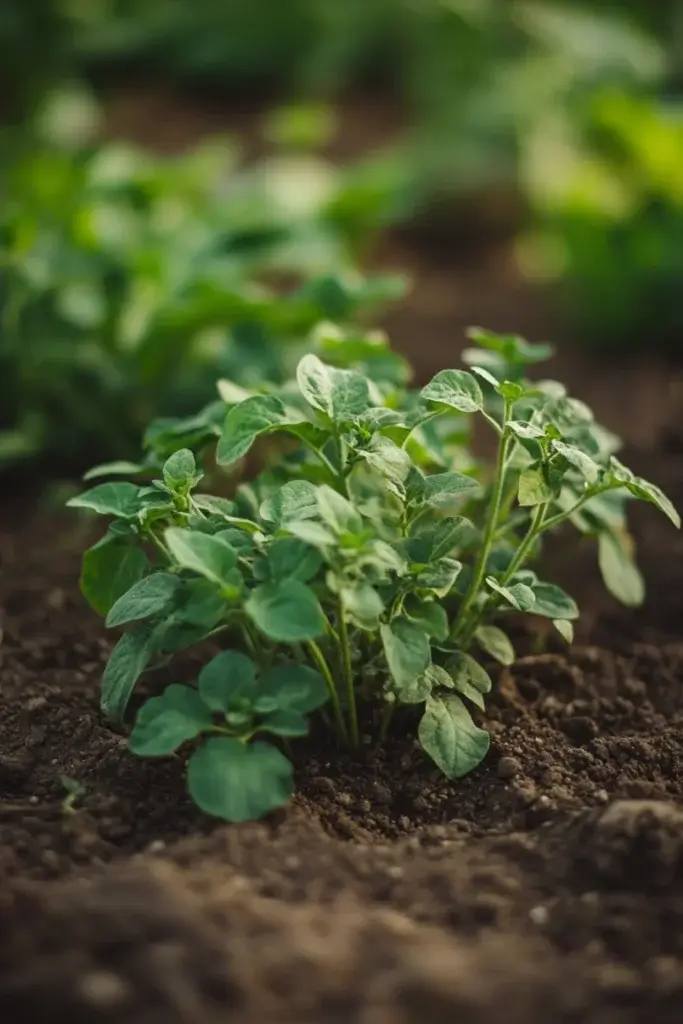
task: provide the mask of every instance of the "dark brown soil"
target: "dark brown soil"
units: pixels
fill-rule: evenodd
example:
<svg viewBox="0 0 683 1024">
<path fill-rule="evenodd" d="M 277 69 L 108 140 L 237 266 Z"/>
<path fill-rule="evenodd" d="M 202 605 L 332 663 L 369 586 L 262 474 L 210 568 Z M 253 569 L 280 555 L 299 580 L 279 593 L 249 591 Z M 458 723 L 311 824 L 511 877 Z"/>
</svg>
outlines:
<svg viewBox="0 0 683 1024">
<path fill-rule="evenodd" d="M 487 716 L 494 743 L 482 769 L 456 784 L 442 780 L 407 737 L 396 737 L 381 754 L 368 743 L 361 758 L 311 748 L 301 757 L 294 803 L 265 822 L 230 828 L 197 813 L 185 794 L 182 761 L 136 761 L 98 713 L 98 679 L 111 641 L 77 594 L 78 554 L 84 541 L 72 525 L 21 504 L 5 512 L 0 537 L 0 1021 L 10 1024 L 330 1024 L 681 1024 L 683 1007 L 683 539 L 648 508 L 636 509 L 635 523 L 649 592 L 645 608 L 625 613 L 603 594 L 590 545 L 562 538 L 551 555 L 556 571 L 586 609 L 576 644 L 569 653 L 554 644 L 535 654 L 527 632 L 526 653 L 512 669 L 499 672 Z M 383 260 L 418 272 L 412 300 L 388 322 L 397 344 L 418 357 L 421 377 L 454 361 L 468 323 L 525 332 L 538 341 L 553 323 L 542 301 L 515 274 L 503 247 L 465 264 L 442 254 L 432 259 L 396 239 Z M 553 370 L 629 441 L 628 461 L 660 484 L 683 507 L 682 437 L 680 384 L 663 363 L 598 366 L 564 347 Z M 64 804 L 63 775 L 86 787 L 72 813 Z M 194 665 L 188 660 L 176 670 L 189 678 Z"/>
</svg>

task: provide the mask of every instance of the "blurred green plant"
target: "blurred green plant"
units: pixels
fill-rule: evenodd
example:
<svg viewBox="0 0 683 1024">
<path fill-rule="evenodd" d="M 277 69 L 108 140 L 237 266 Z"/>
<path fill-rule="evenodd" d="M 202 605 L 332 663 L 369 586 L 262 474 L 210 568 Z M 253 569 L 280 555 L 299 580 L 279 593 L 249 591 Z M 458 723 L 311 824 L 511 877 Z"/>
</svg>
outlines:
<svg viewBox="0 0 683 1024">
<path fill-rule="evenodd" d="M 683 276 L 683 103 L 666 104 L 609 90 L 590 98 L 582 121 L 557 118 L 539 126 L 528 147 L 525 178 L 540 226 L 524 248 L 531 271 L 560 280 L 567 314 L 578 328 L 580 336 L 597 345 L 617 347 L 627 344 L 656 344 L 680 350 L 683 325 L 680 286 Z"/>
<path fill-rule="evenodd" d="M 332 317 L 341 321 L 402 293 L 402 278 L 364 279 L 355 268 L 356 255 L 393 200 L 391 175 L 386 187 L 368 188 L 363 167 L 341 171 L 312 156 L 282 153 L 244 169 L 231 140 L 211 139 L 183 157 L 161 158 L 124 144 L 94 144 L 97 118 L 91 102 L 71 92 L 41 111 L 32 136 L 6 134 L 3 205 L 0 218 L 0 464 L 40 454 L 82 464 L 88 458 L 138 450 L 140 431 L 153 415 L 182 414 L 210 395 L 216 375 L 230 376 L 238 371 L 243 384 L 281 379 L 315 322 Z"/>
</svg>

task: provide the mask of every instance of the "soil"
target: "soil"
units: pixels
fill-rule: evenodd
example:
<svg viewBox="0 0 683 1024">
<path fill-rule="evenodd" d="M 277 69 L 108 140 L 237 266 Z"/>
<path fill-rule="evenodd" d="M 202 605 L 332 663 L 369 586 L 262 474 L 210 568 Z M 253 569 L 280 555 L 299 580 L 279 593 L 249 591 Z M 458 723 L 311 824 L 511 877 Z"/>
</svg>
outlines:
<svg viewBox="0 0 683 1024">
<path fill-rule="evenodd" d="M 408 736 L 395 736 L 380 753 L 369 741 L 357 758 L 310 745 L 297 763 L 297 795 L 290 806 L 253 825 L 225 826 L 198 813 L 185 794 L 182 759 L 146 763 L 127 754 L 125 738 L 101 720 L 97 684 L 111 641 L 77 592 L 78 561 L 85 539 L 73 524 L 24 500 L 3 510 L 0 532 L 0 1020 L 13 1024 L 33 1019 L 53 1024 L 469 1024 L 680 1024 L 683 1008 L 683 539 L 648 507 L 635 509 L 634 525 L 648 588 L 647 604 L 636 612 L 619 609 L 600 586 L 591 546 L 562 537 L 552 553 L 553 577 L 565 583 L 585 610 L 576 644 L 568 651 L 520 626 L 522 656 L 512 668 L 494 671 L 496 685 L 486 713 L 493 746 L 482 768 L 454 784 L 439 777 Z M 470 262 L 422 252 L 413 239 L 395 238 L 381 260 L 418 272 L 411 300 L 388 321 L 397 344 L 418 358 L 422 377 L 456 358 L 464 324 L 474 322 L 542 337 L 552 323 L 543 300 L 516 277 L 505 246 L 480 253 Z M 625 460 L 661 485 L 683 507 L 683 439 L 676 372 L 655 362 L 601 366 L 564 344 L 553 368 L 629 442 Z M 61 777 L 76 779 L 85 790 L 69 808 Z M 187 658 L 173 678 L 191 678 L 195 664 Z"/>
</svg>

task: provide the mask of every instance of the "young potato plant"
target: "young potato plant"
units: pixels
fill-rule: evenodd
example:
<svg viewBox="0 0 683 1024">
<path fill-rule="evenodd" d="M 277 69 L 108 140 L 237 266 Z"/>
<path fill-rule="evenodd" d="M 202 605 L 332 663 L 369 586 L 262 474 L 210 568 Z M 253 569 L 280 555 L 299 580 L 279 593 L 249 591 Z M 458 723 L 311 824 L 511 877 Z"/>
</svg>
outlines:
<svg viewBox="0 0 683 1024">
<path fill-rule="evenodd" d="M 190 793 L 203 810 L 231 821 L 257 817 L 287 800 L 293 788 L 287 741 L 305 734 L 312 714 L 317 728 L 333 730 L 340 742 L 354 749 L 368 732 L 382 740 L 398 716 L 416 718 L 420 744 L 447 777 L 456 778 L 472 770 L 488 752 L 489 734 L 476 722 L 493 681 L 475 655 L 480 652 L 508 665 L 516 657 L 504 624 L 517 612 L 549 618 L 568 642 L 579 611 L 573 599 L 534 570 L 543 536 L 569 522 L 599 540 L 602 571 L 611 590 L 631 604 L 641 600 L 641 585 L 625 523 L 625 498 L 651 501 L 679 526 L 677 513 L 660 489 L 630 472 L 614 455 L 616 440 L 557 382 L 513 379 L 504 372 L 544 354 L 516 338 L 473 331 L 483 365 L 441 371 L 419 393 L 324 361 L 314 352 L 300 359 L 295 379 L 276 393 L 239 395 L 236 388 L 220 410 L 214 405 L 215 461 L 229 472 L 237 471 L 259 439 L 270 462 L 230 500 L 201 492 L 197 455 L 213 435 L 195 435 L 196 450 L 183 446 L 165 460 L 159 478 L 143 485 L 121 480 L 99 483 L 69 503 L 113 518 L 107 534 L 85 557 L 81 587 L 93 606 L 124 633 L 112 651 L 102 682 L 102 707 L 108 718 L 121 723 L 139 676 L 182 649 L 219 636 L 226 649 L 203 668 L 196 687 L 174 684 L 141 706 L 131 733 L 130 749 L 141 756 L 167 756 L 186 743 L 194 745 L 187 770 Z M 470 423 L 482 416 L 498 440 L 494 467 L 477 464 L 466 449 Z M 181 423 L 177 437 L 191 436 Z"/>
</svg>

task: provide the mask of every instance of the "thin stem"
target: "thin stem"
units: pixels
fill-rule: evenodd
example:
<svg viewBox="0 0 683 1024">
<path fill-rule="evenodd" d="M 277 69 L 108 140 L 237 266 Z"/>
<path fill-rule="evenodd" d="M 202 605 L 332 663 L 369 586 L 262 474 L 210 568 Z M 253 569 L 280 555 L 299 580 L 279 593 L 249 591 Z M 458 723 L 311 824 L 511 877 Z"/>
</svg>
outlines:
<svg viewBox="0 0 683 1024">
<path fill-rule="evenodd" d="M 490 551 L 496 532 L 501 508 L 505 478 L 505 469 L 510 443 L 510 434 L 504 428 L 501 435 L 497 455 L 493 490 L 484 535 L 470 584 L 463 600 L 458 616 L 460 627 L 457 631 L 459 635 L 463 633 L 473 604 L 478 594 L 482 584 Z M 510 403 L 506 401 L 505 408 L 504 422 L 507 423 L 510 409 Z"/>
<path fill-rule="evenodd" d="M 348 743 L 348 733 L 345 721 L 342 712 L 338 692 L 331 672 L 323 654 L 316 642 L 313 640 L 308 640 L 306 645 L 318 667 L 326 683 L 332 704 L 336 723 L 338 730 L 344 741 Z"/>
<path fill-rule="evenodd" d="M 386 703 L 382 711 L 381 717 L 379 738 L 382 743 L 385 741 L 395 712 L 396 707 L 396 703 Z"/>
<path fill-rule="evenodd" d="M 446 410 L 440 410 L 438 411 L 434 411 L 425 416 L 423 419 L 413 425 L 409 430 L 401 445 L 404 450 L 413 433 L 415 431 L 429 422 L 445 414 Z"/>
<path fill-rule="evenodd" d="M 565 511 L 558 513 L 545 521 L 543 527 L 544 531 L 556 527 L 566 521 L 590 500 L 600 494 L 612 489 L 610 485 L 588 490 L 575 504 Z"/>
<path fill-rule="evenodd" d="M 501 585 L 505 586 L 525 561 L 535 540 L 548 526 L 543 523 L 550 504 L 546 502 L 536 506 L 530 525 L 511 562 L 500 580 Z"/>
<path fill-rule="evenodd" d="M 311 441 L 304 437 L 299 438 L 319 460 L 335 480 L 339 480 L 339 474 L 333 465 L 320 449 L 318 449 Z"/>
<path fill-rule="evenodd" d="M 356 748 L 360 742 L 355 689 L 353 683 L 353 676 L 351 662 L 351 656 L 348 633 L 342 596 L 338 601 L 338 631 L 343 674 L 347 696 L 351 743 Z"/>
</svg>

